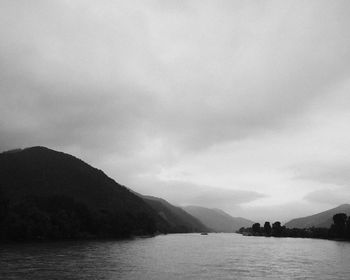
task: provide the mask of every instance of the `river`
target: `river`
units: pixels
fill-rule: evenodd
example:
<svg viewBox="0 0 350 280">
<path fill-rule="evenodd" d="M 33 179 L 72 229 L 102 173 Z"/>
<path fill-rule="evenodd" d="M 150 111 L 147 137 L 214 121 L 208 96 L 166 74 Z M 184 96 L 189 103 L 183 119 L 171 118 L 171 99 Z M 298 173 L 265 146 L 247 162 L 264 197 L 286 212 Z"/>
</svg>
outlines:
<svg viewBox="0 0 350 280">
<path fill-rule="evenodd" d="M 350 243 L 325 240 L 290 238 L 246 237 L 236 234 L 210 234 L 206 236 L 198 234 L 170 234 L 157 236 L 153 238 L 139 238 L 131 240 L 115 241 L 79 241 L 20 244 L 0 244 L 0 279 L 31 279 L 35 280 L 66 279 L 109 279 L 150 279 L 154 280 L 191 279 L 338 279 L 350 280 Z"/>
</svg>

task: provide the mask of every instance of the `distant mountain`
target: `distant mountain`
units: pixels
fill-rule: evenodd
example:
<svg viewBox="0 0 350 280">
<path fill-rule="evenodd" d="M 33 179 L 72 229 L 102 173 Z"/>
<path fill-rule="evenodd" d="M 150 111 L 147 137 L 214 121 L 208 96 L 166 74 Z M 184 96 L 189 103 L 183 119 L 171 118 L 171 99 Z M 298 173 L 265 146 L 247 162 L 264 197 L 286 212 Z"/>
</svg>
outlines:
<svg viewBox="0 0 350 280">
<path fill-rule="evenodd" d="M 294 219 L 286 223 L 285 226 L 288 228 L 299 228 L 320 227 L 328 228 L 332 225 L 333 221 L 333 216 L 336 214 L 340 213 L 344 213 L 348 215 L 350 215 L 350 204 L 344 204 L 337 207 L 317 214 L 305 217 Z"/>
<path fill-rule="evenodd" d="M 234 232 L 238 230 L 242 227 L 248 227 L 252 226 L 254 222 L 247 219 L 242 218 L 238 217 L 233 217 L 223 211 L 219 209 L 211 209 L 203 207 L 195 206 L 188 206 L 183 208 L 184 210 L 202 222 L 206 226 L 217 232 Z"/>
<path fill-rule="evenodd" d="M 47 239 L 74 238 L 84 236 L 90 236 L 121 237 L 136 234 L 151 234 L 157 231 L 168 232 L 173 228 L 148 204 L 144 200 L 110 178 L 101 171 L 70 155 L 41 147 L 34 147 L 21 150 L 0 153 L 0 239 Z"/>
<path fill-rule="evenodd" d="M 173 205 L 163 199 L 151 196 L 142 196 L 145 202 L 148 204 L 171 226 L 170 231 L 173 232 L 200 232 L 209 231 L 209 229 L 205 226 L 197 219 L 191 215 L 181 208 Z"/>
</svg>

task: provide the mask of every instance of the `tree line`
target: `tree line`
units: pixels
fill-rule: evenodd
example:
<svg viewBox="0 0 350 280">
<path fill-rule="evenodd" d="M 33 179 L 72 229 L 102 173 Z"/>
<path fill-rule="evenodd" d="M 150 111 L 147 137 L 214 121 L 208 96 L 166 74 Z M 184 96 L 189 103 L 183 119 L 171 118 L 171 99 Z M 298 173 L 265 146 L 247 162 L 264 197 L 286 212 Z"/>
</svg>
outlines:
<svg viewBox="0 0 350 280">
<path fill-rule="evenodd" d="M 301 228 L 293 228 L 291 229 L 281 225 L 279 221 L 274 222 L 271 227 L 270 222 L 266 221 L 262 227 L 259 223 L 254 223 L 252 227 L 246 228 L 242 227 L 236 232 L 245 235 L 253 236 L 280 237 L 292 237 L 311 238 L 334 239 L 350 240 L 350 215 L 349 217 L 344 213 L 338 213 L 333 216 L 333 223 L 330 228 L 313 227 L 300 229 Z"/>
<path fill-rule="evenodd" d="M 65 239 L 98 238 L 117 238 L 128 237 L 134 235 L 147 235 L 154 234 L 157 229 L 155 221 L 142 212 L 136 214 L 127 212 L 125 216 L 120 213 L 101 210 L 94 210 L 82 203 L 77 201 L 73 198 L 61 195 L 53 195 L 49 197 L 27 197 L 12 203 L 0 194 L 0 241 L 52 240 Z"/>
</svg>

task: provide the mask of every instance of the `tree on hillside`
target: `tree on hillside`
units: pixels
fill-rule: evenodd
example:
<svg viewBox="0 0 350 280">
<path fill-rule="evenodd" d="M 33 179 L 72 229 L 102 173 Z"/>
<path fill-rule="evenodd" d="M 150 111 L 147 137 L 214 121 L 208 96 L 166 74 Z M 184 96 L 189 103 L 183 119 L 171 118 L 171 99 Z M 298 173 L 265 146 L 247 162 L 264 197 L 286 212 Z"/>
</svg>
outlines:
<svg viewBox="0 0 350 280">
<path fill-rule="evenodd" d="M 271 232 L 271 227 L 270 222 L 266 221 L 264 224 L 264 232 L 266 236 L 270 236 Z"/>
<path fill-rule="evenodd" d="M 347 215 L 344 213 L 338 213 L 333 216 L 333 223 L 330 229 L 330 235 L 333 237 L 339 238 L 343 238 L 345 237 L 346 227 Z"/>
<path fill-rule="evenodd" d="M 260 224 L 258 223 L 254 223 L 252 227 L 253 233 L 256 234 L 260 234 Z"/>
<path fill-rule="evenodd" d="M 346 223 L 346 228 L 345 237 L 348 239 L 350 239 L 350 216 L 349 216 Z"/>
<path fill-rule="evenodd" d="M 281 224 L 278 220 L 277 222 L 273 223 L 272 228 L 272 236 L 279 237 L 282 235 L 282 229 Z"/>
<path fill-rule="evenodd" d="M 6 217 L 7 217 L 8 209 L 9 202 L 0 184 L 0 240 L 2 239 L 5 233 L 5 227 L 4 225 Z"/>
</svg>

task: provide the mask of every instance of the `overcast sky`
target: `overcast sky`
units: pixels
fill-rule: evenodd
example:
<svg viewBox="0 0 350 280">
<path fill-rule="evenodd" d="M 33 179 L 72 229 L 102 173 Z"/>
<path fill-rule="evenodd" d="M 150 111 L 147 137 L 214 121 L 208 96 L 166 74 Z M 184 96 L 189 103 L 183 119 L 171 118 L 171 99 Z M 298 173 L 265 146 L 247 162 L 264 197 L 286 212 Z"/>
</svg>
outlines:
<svg viewBox="0 0 350 280">
<path fill-rule="evenodd" d="M 220 208 L 233 215 L 260 221 L 278 219 L 282 221 L 324 210 L 350 201 L 350 1 L 220 1 L 163 0 L 145 1 L 86 0 L 64 1 L 25 1 L 1 0 L 0 5 L 0 150 L 40 145 L 70 153 L 105 171 L 112 178 L 138 192 L 162 197 L 177 205 L 197 205 Z"/>
</svg>

